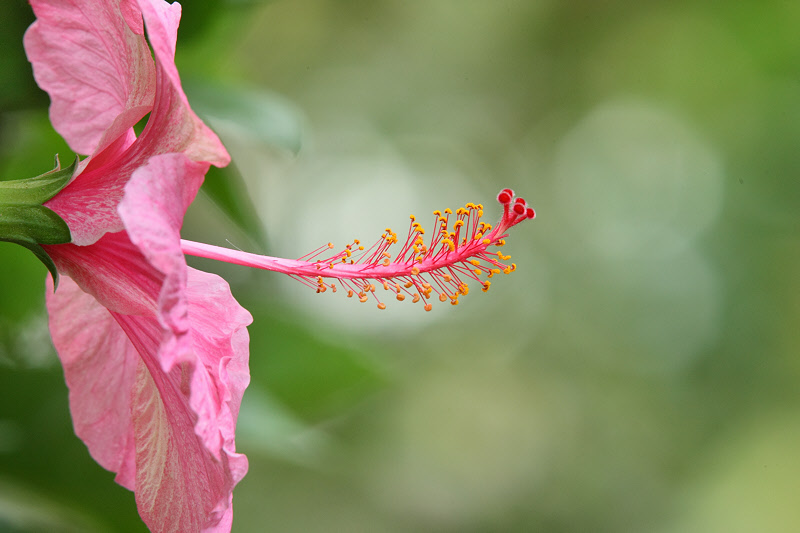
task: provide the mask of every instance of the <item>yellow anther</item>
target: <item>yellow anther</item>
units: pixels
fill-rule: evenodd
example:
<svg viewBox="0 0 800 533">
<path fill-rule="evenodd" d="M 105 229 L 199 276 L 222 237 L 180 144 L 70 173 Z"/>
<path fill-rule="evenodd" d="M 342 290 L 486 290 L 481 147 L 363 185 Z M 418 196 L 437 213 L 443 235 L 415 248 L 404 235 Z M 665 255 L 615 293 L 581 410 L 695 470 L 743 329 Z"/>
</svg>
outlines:
<svg viewBox="0 0 800 533">
<path fill-rule="evenodd" d="M 415 221 L 415 217 L 412 213 L 410 216 L 410 220 L 413 222 Z"/>
<path fill-rule="evenodd" d="M 490 245 L 491 243 L 490 239 L 486 238 L 487 239 L 483 239 L 482 242 L 485 245 Z"/>
<path fill-rule="evenodd" d="M 469 202 L 464 206 L 468 209 L 474 208 L 475 206 L 476 205 L 471 202 Z"/>
<path fill-rule="evenodd" d="M 469 261 L 472 265 L 477 266 L 481 265 L 480 264 L 480 261 L 474 259 Z"/>
<path fill-rule="evenodd" d="M 384 289 L 387 290 L 389 289 L 388 283 L 385 281 L 383 281 L 382 284 Z"/>
<path fill-rule="evenodd" d="M 331 249 L 335 248 L 334 247 L 333 243 L 329 242 L 328 244 L 328 248 Z"/>
<path fill-rule="evenodd" d="M 419 275 L 420 271 L 418 267 L 414 266 L 411 270 L 411 274 L 415 276 Z"/>
<path fill-rule="evenodd" d="M 475 205 L 475 208 L 481 210 L 483 209 L 483 205 L 479 203 Z"/>
<path fill-rule="evenodd" d="M 464 223 L 461 219 L 454 224 L 454 230 L 456 230 L 463 226 L 464 224 Z"/>
<path fill-rule="evenodd" d="M 440 216 L 438 220 L 443 223 L 446 224 L 447 220 L 447 218 Z"/>
<path fill-rule="evenodd" d="M 332 284 L 330 285 L 333 293 L 336 293 L 337 291 L 336 285 L 334 284 Z"/>
<path fill-rule="evenodd" d="M 424 235 L 425 233 L 425 232 L 424 228 L 420 227 L 417 230 L 417 231 L 420 235 Z"/>
<path fill-rule="evenodd" d="M 514 272 L 516 269 L 517 268 L 515 263 L 512 263 L 511 266 L 511 272 Z"/>
<path fill-rule="evenodd" d="M 475 269 L 473 272 L 477 275 L 479 275 L 483 272 L 479 269 Z"/>
<path fill-rule="evenodd" d="M 396 299 L 399 301 L 403 301 L 405 298 L 406 297 L 402 294 L 397 294 Z"/>
<path fill-rule="evenodd" d="M 478 217 L 482 217 L 483 215 L 483 211 L 484 210 L 480 209 L 478 211 Z"/>
<path fill-rule="evenodd" d="M 390 260 L 387 258 L 386 260 L 385 258 L 382 264 L 387 267 L 390 265 Z"/>
<path fill-rule="evenodd" d="M 354 292 L 352 290 L 348 290 L 347 295 L 348 298 L 351 298 L 353 296 Z"/>
<path fill-rule="evenodd" d="M 446 208 L 444 211 L 444 213 L 448 214 L 452 214 L 452 210 L 450 208 Z"/>
<path fill-rule="evenodd" d="M 412 297 L 412 303 L 416 303 L 419 301 L 420 297 L 418 293 L 414 293 Z"/>
<path fill-rule="evenodd" d="M 382 256 L 388 258 L 392 257 L 390 256 L 392 255 L 385 251 L 383 253 L 382 251 Z"/>
<path fill-rule="evenodd" d="M 424 289 L 428 290 L 432 288 L 432 286 L 427 282 L 423 282 L 422 285 Z"/>
<path fill-rule="evenodd" d="M 414 284 L 413 282 L 409 281 L 410 282 L 406 282 L 404 285 L 405 288 L 409 288 L 413 286 Z"/>
<path fill-rule="evenodd" d="M 359 246 L 358 250 L 359 249 L 361 251 L 365 250 L 364 249 L 364 248 L 363 246 Z"/>
<path fill-rule="evenodd" d="M 386 306 L 383 302 L 377 304 L 378 309 L 383 310 L 387 307 Z"/>
<path fill-rule="evenodd" d="M 483 234 L 479 232 L 475 235 L 474 240 L 481 240 L 483 236 Z"/>
<path fill-rule="evenodd" d="M 450 303 L 455 306 L 455 305 L 459 305 L 457 304 L 459 303 L 457 299 L 452 299 Z"/>
<path fill-rule="evenodd" d="M 427 312 L 431 311 L 432 307 L 433 306 L 429 303 L 424 306 L 424 310 Z"/>
<path fill-rule="evenodd" d="M 332 263 L 329 264 L 329 269 L 333 269 L 334 268 L 334 264 Z"/>
<path fill-rule="evenodd" d="M 445 274 L 444 273 L 443 278 L 445 282 L 450 282 L 452 279 L 450 275 L 449 274 Z"/>
<path fill-rule="evenodd" d="M 501 247 L 505 245 L 505 240 L 503 239 L 499 239 L 495 244 L 495 246 Z"/>
<path fill-rule="evenodd" d="M 441 217 L 442 215 L 441 211 L 437 210 L 433 211 L 433 214 L 438 217 Z"/>
<path fill-rule="evenodd" d="M 373 284 L 369 284 L 368 290 L 373 293 L 375 292 L 375 285 Z"/>
<path fill-rule="evenodd" d="M 441 302 L 445 302 L 447 299 L 447 295 L 446 293 L 442 293 L 439 295 L 439 299 Z"/>
<path fill-rule="evenodd" d="M 360 296 L 359 299 L 360 302 L 363 303 L 367 302 L 368 298 L 366 295 L 362 295 L 364 296 Z"/>
<path fill-rule="evenodd" d="M 348 258 L 352 256 L 352 253 L 348 248 L 345 253 L 346 253 L 346 257 L 348 257 Z"/>
<path fill-rule="evenodd" d="M 482 292 L 488 292 L 489 288 L 490 288 L 491 282 L 487 281 L 486 280 L 483 284 Z"/>
<path fill-rule="evenodd" d="M 357 239 L 354 239 L 354 243 L 355 245 L 359 245 L 360 243 L 361 242 Z"/>
</svg>

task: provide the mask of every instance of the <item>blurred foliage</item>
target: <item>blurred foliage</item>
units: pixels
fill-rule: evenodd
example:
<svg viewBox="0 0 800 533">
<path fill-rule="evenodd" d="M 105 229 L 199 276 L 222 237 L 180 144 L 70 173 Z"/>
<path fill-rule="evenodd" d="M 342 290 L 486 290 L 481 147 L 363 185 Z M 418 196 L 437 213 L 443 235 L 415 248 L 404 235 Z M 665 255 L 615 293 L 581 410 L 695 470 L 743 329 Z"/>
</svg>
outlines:
<svg viewBox="0 0 800 533">
<path fill-rule="evenodd" d="M 234 158 L 234 167 L 209 174 L 205 192 L 186 216 L 185 237 L 295 258 L 328 241 L 343 243 L 408 223 L 407 215 L 472 201 L 485 202 L 488 219 L 498 214 L 491 200 L 499 187 L 512 186 L 537 208 L 538 218 L 515 229 L 507 247 L 520 269 L 453 309 L 391 305 L 383 314 L 330 294 L 316 295 L 279 276 L 192 259 L 193 266 L 221 273 L 256 320 L 250 329 L 252 381 L 240 417 L 238 446 L 250 459 L 250 473 L 235 491 L 234 531 L 521 531 L 788 532 L 800 529 L 793 488 L 798 477 L 800 344 L 800 217 L 800 78 L 800 4 L 793 2 L 556 2 L 519 0 L 456 2 L 295 0 L 186 2 L 176 60 L 196 108 L 220 135 Z M 92 461 L 70 428 L 66 388 L 46 333 L 43 300 L 45 269 L 24 249 L 0 243 L 0 528 L 22 531 L 141 531 L 132 496 Z M 24 2 L 14 0 L 0 24 L 3 54 L 0 85 L 0 177 L 8 180 L 46 172 L 55 152 L 68 160 L 69 149 L 47 123 L 47 97 L 34 86 L 20 40 L 32 17 Z"/>
</svg>

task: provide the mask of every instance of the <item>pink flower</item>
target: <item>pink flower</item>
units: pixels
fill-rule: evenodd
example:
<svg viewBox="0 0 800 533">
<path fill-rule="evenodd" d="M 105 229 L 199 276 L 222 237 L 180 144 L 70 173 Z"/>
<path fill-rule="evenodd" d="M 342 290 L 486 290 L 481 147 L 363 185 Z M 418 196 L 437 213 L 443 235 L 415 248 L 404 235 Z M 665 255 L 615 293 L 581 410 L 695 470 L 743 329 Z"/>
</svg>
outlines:
<svg viewBox="0 0 800 533">
<path fill-rule="evenodd" d="M 116 481 L 134 492 L 141 517 L 152 531 L 230 531 L 232 489 L 247 472 L 247 459 L 235 450 L 234 434 L 241 398 L 249 381 L 247 325 L 252 317 L 236 303 L 222 278 L 188 268 L 180 247 L 180 230 L 185 211 L 194 197 L 210 164 L 225 166 L 230 158 L 216 136 L 190 110 L 173 61 L 181 6 L 157 0 L 86 0 L 78 2 L 31 0 L 37 19 L 25 35 L 25 45 L 38 84 L 51 95 L 50 121 L 77 153 L 89 154 L 70 184 L 46 204 L 68 223 L 74 243 L 45 247 L 64 277 L 55 294 L 50 281 L 47 302 L 53 341 L 64 367 L 75 430 L 99 464 L 117 474 Z M 132 127 L 149 112 L 150 118 L 138 139 Z M 144 35 L 145 24 L 152 52 Z"/>
<path fill-rule="evenodd" d="M 25 45 L 38 84 L 51 95 L 50 121 L 77 153 L 92 154 L 81 163 L 72 181 L 45 205 L 61 216 L 70 229 L 73 243 L 43 246 L 64 278 L 56 292 L 50 280 L 47 300 L 52 338 L 64 368 L 75 430 L 99 464 L 117 474 L 116 482 L 134 491 L 140 516 L 152 531 L 231 531 L 233 488 L 247 472 L 247 459 L 235 450 L 234 432 L 242 395 L 249 382 L 247 326 L 252 317 L 236 303 L 222 278 L 186 267 L 185 253 L 288 274 L 321 293 L 341 287 L 348 296 L 386 308 L 376 292 L 376 283 L 398 301 L 408 299 L 430 312 L 434 298 L 455 305 L 468 291 L 468 282 L 477 281 L 487 292 L 494 274 L 511 273 L 517 266 L 502 263 L 511 258 L 488 248 L 504 246 L 508 229 L 536 214 L 508 188 L 497 195 L 505 213 L 494 227 L 482 221 L 483 207 L 472 203 L 453 211 L 435 212 L 434 226 L 426 243 L 424 228 L 412 217 L 407 237 L 396 253 L 397 235 L 388 228 L 376 244 L 366 249 L 357 240 L 337 253 L 325 255 L 332 243 L 296 260 L 259 256 L 179 239 L 184 213 L 196 194 L 210 165 L 225 166 L 230 158 L 217 137 L 191 112 L 173 62 L 181 7 L 158 0 L 31 0 L 37 19 L 25 35 Z M 132 127 L 149 113 L 147 125 L 138 139 Z"/>
</svg>

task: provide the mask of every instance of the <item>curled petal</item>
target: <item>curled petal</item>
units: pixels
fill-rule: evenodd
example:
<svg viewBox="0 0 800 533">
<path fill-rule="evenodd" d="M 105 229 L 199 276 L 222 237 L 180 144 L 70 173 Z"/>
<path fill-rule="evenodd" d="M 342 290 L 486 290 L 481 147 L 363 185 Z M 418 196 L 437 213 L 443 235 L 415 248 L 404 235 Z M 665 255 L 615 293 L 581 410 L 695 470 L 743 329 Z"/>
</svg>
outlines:
<svg viewBox="0 0 800 533">
<path fill-rule="evenodd" d="M 157 86 L 156 105 L 151 119 L 142 136 L 142 150 L 154 154 L 173 152 L 183 152 L 193 161 L 203 161 L 219 167 L 226 166 L 230 161 L 230 156 L 215 134 L 192 111 L 181 85 L 180 78 L 174 61 L 178 28 L 182 7 L 177 3 L 170 4 L 162 0 L 138 0 L 144 18 L 148 36 L 157 63 Z"/>
</svg>

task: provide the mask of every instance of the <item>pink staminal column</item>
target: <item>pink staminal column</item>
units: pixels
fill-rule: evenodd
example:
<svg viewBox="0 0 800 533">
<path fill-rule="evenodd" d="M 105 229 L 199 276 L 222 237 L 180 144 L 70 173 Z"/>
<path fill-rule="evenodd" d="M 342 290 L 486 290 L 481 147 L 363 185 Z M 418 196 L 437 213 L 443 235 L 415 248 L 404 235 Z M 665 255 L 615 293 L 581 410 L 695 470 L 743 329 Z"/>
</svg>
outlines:
<svg viewBox="0 0 800 533">
<path fill-rule="evenodd" d="M 375 244 L 366 249 L 357 239 L 337 253 L 326 255 L 335 246 L 329 243 L 297 259 L 287 259 L 260 255 L 185 240 L 181 240 L 181 249 L 186 254 L 286 274 L 321 293 L 330 290 L 337 293 L 337 281 L 348 297 L 357 296 L 362 303 L 374 298 L 380 310 L 386 307 L 375 291 L 380 285 L 400 302 L 409 297 L 414 304 L 421 301 L 425 311 L 431 311 L 433 298 L 458 306 L 458 297 L 469 293 L 468 279 L 480 283 L 484 292 L 488 292 L 493 275 L 503 273 L 508 274 L 516 270 L 516 264 L 505 264 L 511 258 L 500 251 L 489 251 L 490 247 L 503 247 L 510 228 L 525 220 L 535 218 L 535 211 L 523 198 L 515 197 L 513 190 L 505 188 L 496 197 L 503 206 L 503 214 L 499 222 L 493 226 L 481 220 L 483 213 L 483 205 L 470 203 L 456 210 L 434 211 L 434 228 L 427 243 L 424 238 L 425 230 L 412 214 L 406 238 L 394 257 L 390 251 L 399 241 L 396 233 L 388 227 Z"/>
</svg>

